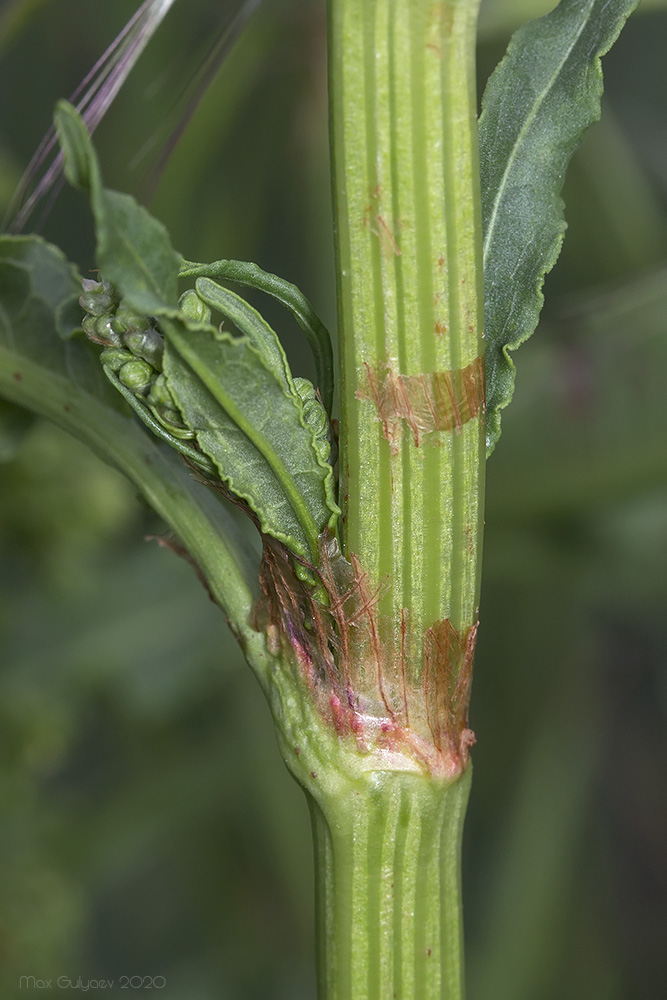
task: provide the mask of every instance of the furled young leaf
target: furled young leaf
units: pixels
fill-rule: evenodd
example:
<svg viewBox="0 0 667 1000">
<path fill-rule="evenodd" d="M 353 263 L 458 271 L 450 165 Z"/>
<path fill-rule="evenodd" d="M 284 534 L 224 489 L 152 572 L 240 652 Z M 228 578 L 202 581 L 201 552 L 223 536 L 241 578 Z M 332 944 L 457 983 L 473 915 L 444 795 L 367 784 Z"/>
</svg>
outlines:
<svg viewBox="0 0 667 1000">
<path fill-rule="evenodd" d="M 167 342 L 163 364 L 168 385 L 186 424 L 194 430 L 199 447 L 215 464 L 222 480 L 257 513 L 262 530 L 280 540 L 298 555 L 315 562 L 318 550 L 318 537 L 327 526 L 333 526 L 338 511 L 331 490 L 332 468 L 318 457 L 312 430 L 305 424 L 302 400 L 290 392 L 247 337 L 235 338 L 210 328 L 186 329 L 175 318 L 162 320 Z"/>
<path fill-rule="evenodd" d="M 196 291 L 199 298 L 213 309 L 219 312 L 235 326 L 250 342 L 261 356 L 267 368 L 271 370 L 287 392 L 295 392 L 291 373 L 284 350 L 277 336 L 271 327 L 252 306 L 235 293 L 206 278 L 198 278 L 195 284 Z"/>
<path fill-rule="evenodd" d="M 292 396 L 302 409 L 302 418 L 314 435 L 316 449 L 327 475 L 327 501 L 331 512 L 339 513 L 333 494 L 333 475 L 329 461 L 331 449 L 331 429 L 326 409 L 318 392 L 309 380 L 302 378 L 294 379 L 279 339 L 271 327 L 256 310 L 236 294 L 207 278 L 197 278 L 196 283 L 196 294 L 200 300 L 232 322 L 258 352 L 267 368 L 271 370 L 286 393 Z"/>
<path fill-rule="evenodd" d="M 217 361 L 217 381 L 213 394 L 227 413 L 231 415 L 230 404 L 246 419 L 252 415 L 239 451 L 238 424 L 226 421 L 227 431 L 203 432 L 196 434 L 200 447 L 213 461 L 234 492 L 243 497 L 259 515 L 262 525 L 273 525 L 269 531 L 302 556 L 316 559 L 317 538 L 326 524 L 332 527 L 338 512 L 333 490 L 333 471 L 329 462 L 329 445 L 321 429 L 329 426 L 326 413 L 311 384 L 300 379 L 301 391 L 296 387 L 278 336 L 259 313 L 239 296 L 208 278 L 200 277 L 195 281 L 198 298 L 233 324 L 243 336 L 243 341 L 216 334 L 213 339 L 199 336 L 189 338 L 188 347 L 198 350 L 203 347 L 207 354 L 201 373 L 202 381 L 207 367 Z M 263 453 L 270 468 L 261 473 L 274 483 L 274 493 L 263 488 L 262 495 L 271 501 L 258 506 L 259 495 L 250 474 Z M 180 401 L 180 390 L 166 372 L 173 397 Z M 294 469 L 299 470 L 293 488 L 291 481 Z M 199 426 L 188 418 L 186 422 L 193 428 Z M 178 349 L 171 332 L 171 342 Z"/>
<path fill-rule="evenodd" d="M 600 60 L 614 42 L 638 0 L 563 0 L 548 16 L 524 25 L 512 38 L 506 55 L 489 80 L 483 99 L 479 128 L 484 242 L 485 316 L 487 348 L 486 359 L 487 449 L 490 454 L 500 434 L 500 410 L 508 404 L 513 394 L 515 367 L 510 354 L 534 332 L 543 302 L 542 287 L 545 276 L 557 260 L 565 229 L 560 193 L 568 163 L 586 128 L 599 118 L 603 84 Z"/>
<path fill-rule="evenodd" d="M 317 315 L 310 303 L 296 286 L 273 274 L 266 272 L 254 263 L 231 260 L 221 260 L 208 264 L 201 264 L 183 261 L 181 267 L 181 277 L 218 278 L 258 290 L 270 295 L 288 309 L 305 334 L 314 357 L 317 383 L 325 410 L 330 416 L 333 402 L 334 382 L 333 350 L 329 332 Z"/>
</svg>

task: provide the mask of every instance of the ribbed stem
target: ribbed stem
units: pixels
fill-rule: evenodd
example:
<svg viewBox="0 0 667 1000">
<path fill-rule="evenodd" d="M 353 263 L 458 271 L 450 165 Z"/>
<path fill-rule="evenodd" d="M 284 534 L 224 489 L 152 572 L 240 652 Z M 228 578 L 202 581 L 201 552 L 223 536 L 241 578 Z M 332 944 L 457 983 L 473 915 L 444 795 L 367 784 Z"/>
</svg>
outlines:
<svg viewBox="0 0 667 1000">
<path fill-rule="evenodd" d="M 334 630 L 327 632 L 317 608 L 310 609 L 319 626 L 292 638 L 294 672 L 275 671 L 269 695 L 283 757 L 310 797 L 316 844 L 320 1000 L 461 1000 L 463 994 L 460 883 L 461 832 L 469 787 L 467 706 L 476 631 L 485 461 L 481 257 L 474 81 L 475 28 L 478 0 L 330 0 L 330 97 L 337 236 L 341 362 L 341 497 L 345 566 L 326 562 Z"/>
<path fill-rule="evenodd" d="M 424 687 L 424 633 L 445 620 L 459 637 L 475 624 L 478 601 L 484 467 L 482 298 L 474 72 L 475 30 L 478 0 L 330 0 L 330 78 L 341 332 L 341 470 L 345 552 L 355 556 L 373 588 L 379 588 L 380 638 L 393 649 L 390 659 L 407 671 L 406 689 Z M 410 709 L 393 696 L 402 682 L 390 672 L 384 679 L 390 709 L 399 716 Z M 368 697 L 368 671 L 352 679 Z"/>
<path fill-rule="evenodd" d="M 462 938 L 460 922 L 460 844 L 471 771 L 449 786 L 420 776 L 389 773 L 358 783 L 350 797 L 320 806 L 310 799 L 315 839 L 318 888 L 318 963 L 320 1000 L 459 1000 L 463 995 Z"/>
</svg>

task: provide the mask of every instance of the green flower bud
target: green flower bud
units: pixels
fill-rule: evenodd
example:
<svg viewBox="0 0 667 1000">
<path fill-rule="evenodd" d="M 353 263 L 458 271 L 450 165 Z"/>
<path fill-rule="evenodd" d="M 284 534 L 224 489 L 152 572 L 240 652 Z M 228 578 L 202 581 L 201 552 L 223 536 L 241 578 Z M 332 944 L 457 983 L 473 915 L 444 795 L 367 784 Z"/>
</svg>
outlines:
<svg viewBox="0 0 667 1000">
<path fill-rule="evenodd" d="M 303 582 L 312 585 L 316 584 L 316 579 L 312 571 L 298 562 L 298 560 L 294 560 L 293 567 L 296 577 Z"/>
<path fill-rule="evenodd" d="M 157 420 L 175 437 L 182 439 L 192 439 L 196 435 L 183 424 L 182 417 L 176 406 L 175 402 L 166 382 L 165 376 L 161 374 L 156 378 L 152 384 L 147 398 L 147 402 Z"/>
<path fill-rule="evenodd" d="M 116 373 L 126 364 L 133 361 L 134 357 L 129 351 L 114 347 L 105 349 L 101 352 L 100 357 L 101 363 Z"/>
<path fill-rule="evenodd" d="M 87 337 L 92 340 L 96 340 L 97 335 L 96 332 L 96 323 L 97 317 L 86 315 L 82 321 L 82 328 Z"/>
<path fill-rule="evenodd" d="M 109 344 L 119 347 L 121 346 L 121 341 L 114 329 L 113 324 L 113 319 L 109 316 L 99 316 L 96 321 L 96 329 L 98 342 Z"/>
<path fill-rule="evenodd" d="M 154 370 L 149 364 L 142 360 L 135 359 L 126 363 L 118 372 L 118 377 L 123 384 L 137 394 L 143 394 L 149 391 L 151 383 L 155 374 Z"/>
<path fill-rule="evenodd" d="M 87 337 L 93 342 L 107 346 L 113 346 L 120 347 L 121 343 L 120 339 L 113 329 L 113 320 L 107 315 L 98 316 L 88 315 L 83 318 L 82 327 Z"/>
<path fill-rule="evenodd" d="M 186 316 L 195 321 L 208 324 L 211 319 L 211 309 L 202 300 L 192 288 L 183 293 L 179 300 L 179 307 Z"/>
<path fill-rule="evenodd" d="M 125 300 L 122 300 L 115 313 L 114 320 L 114 327 L 119 334 L 124 334 L 129 331 L 136 331 L 147 330 L 152 326 L 151 319 L 147 316 L 137 312 L 130 307 Z"/>
<path fill-rule="evenodd" d="M 151 364 L 154 369 L 161 370 L 164 345 L 162 335 L 153 327 L 141 330 L 134 329 L 125 333 L 123 337 L 124 343 L 133 354 Z"/>
<path fill-rule="evenodd" d="M 105 282 L 100 282 L 90 279 L 82 279 L 83 294 L 79 298 L 80 305 L 89 315 L 99 316 L 107 314 L 113 311 L 118 303 L 113 287 Z"/>
<path fill-rule="evenodd" d="M 166 382 L 164 375 L 159 375 L 152 384 L 148 398 L 148 402 L 152 405 L 158 407 L 168 407 L 175 408 L 174 400 Z"/>
</svg>

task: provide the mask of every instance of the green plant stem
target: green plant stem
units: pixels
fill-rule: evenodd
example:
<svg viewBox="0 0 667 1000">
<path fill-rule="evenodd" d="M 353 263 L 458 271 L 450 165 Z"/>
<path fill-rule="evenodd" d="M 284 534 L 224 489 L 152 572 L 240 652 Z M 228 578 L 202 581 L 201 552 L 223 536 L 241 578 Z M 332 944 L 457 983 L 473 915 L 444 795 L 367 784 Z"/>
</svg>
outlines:
<svg viewBox="0 0 667 1000">
<path fill-rule="evenodd" d="M 467 698 L 477 619 L 485 457 L 481 227 L 476 137 L 475 34 L 478 0 L 330 0 L 330 107 L 339 293 L 342 545 L 356 570 L 363 614 L 349 630 L 347 700 L 355 725 L 338 737 L 339 749 L 318 757 L 288 733 L 280 739 L 287 761 L 312 796 L 316 849 L 321 999 L 328 1000 L 459 1000 L 462 996 L 462 942 L 459 874 L 461 831 L 471 774 L 468 764 Z"/>
<path fill-rule="evenodd" d="M 330 0 L 330 80 L 333 163 L 336 207 L 341 358 L 341 491 L 344 551 L 354 554 L 373 585 L 382 588 L 379 609 L 397 629 L 403 609 L 409 609 L 412 646 L 408 656 L 416 685 L 420 683 L 421 639 L 426 628 L 445 618 L 458 632 L 475 622 L 478 602 L 484 465 L 483 412 L 466 420 L 461 391 L 455 404 L 433 385 L 434 372 L 452 380 L 483 356 L 483 305 L 474 69 L 477 0 Z M 369 382 L 369 374 L 397 391 L 380 412 Z M 421 414 L 417 397 L 420 378 L 427 387 Z M 414 397 L 396 409 L 405 385 Z M 415 410 L 412 424 L 403 414 Z"/>
<path fill-rule="evenodd" d="M 462 934 L 458 916 L 460 909 L 460 843 L 471 774 L 470 769 L 449 787 L 424 776 L 386 772 L 356 783 L 345 800 L 340 797 L 322 807 L 310 798 L 315 841 L 318 907 L 319 995 L 324 1000 L 384 1000 L 394 997 L 404 1000 L 457 1000 L 463 996 Z"/>
</svg>

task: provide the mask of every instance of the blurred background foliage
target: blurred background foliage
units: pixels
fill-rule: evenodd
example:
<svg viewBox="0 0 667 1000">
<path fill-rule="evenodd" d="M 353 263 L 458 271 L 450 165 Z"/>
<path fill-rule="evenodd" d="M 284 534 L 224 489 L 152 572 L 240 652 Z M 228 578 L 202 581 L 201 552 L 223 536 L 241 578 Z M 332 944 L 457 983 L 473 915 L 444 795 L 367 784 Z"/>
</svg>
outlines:
<svg viewBox="0 0 667 1000">
<path fill-rule="evenodd" d="M 606 61 L 605 119 L 585 138 L 566 183 L 568 233 L 561 261 L 547 284 L 547 305 L 539 332 L 518 355 L 519 381 L 489 473 L 482 620 L 471 721 L 478 737 L 464 860 L 469 1000 L 648 1000 L 665 996 L 667 927 L 667 671 L 667 85 L 667 3 L 645 0 Z M 280 762 L 260 691 L 187 563 L 147 538 L 162 529 L 120 477 L 55 428 L 3 407 L 0 417 L 0 994 L 19 997 L 19 977 L 116 980 L 104 995 L 123 998 L 119 976 L 165 976 L 159 995 L 176 1000 L 297 1000 L 314 997 L 311 852 L 306 803 Z M 178 120 L 182 93 L 211 41 L 238 8 L 238 0 L 188 0 L 171 11 L 96 137 L 107 182 L 145 198 L 170 228 L 176 247 L 189 259 L 249 258 L 299 284 L 332 327 L 336 321 L 328 175 L 324 4 L 319 0 L 268 0 L 253 17 L 204 100 L 156 186 L 154 172 L 165 137 Z M 70 93 L 134 10 L 132 0 L 3 0 L 0 14 L 0 215 L 49 122 L 54 100 Z M 553 5 L 547 0 L 485 0 L 480 25 L 480 86 L 501 55 L 511 29 Z M 91 226 L 81 198 L 66 190 L 42 228 L 85 270 L 91 267 Z M 285 333 L 295 370 L 309 372 L 289 329 Z M 56 988 L 34 995 L 80 996 L 80 990 Z"/>
</svg>

